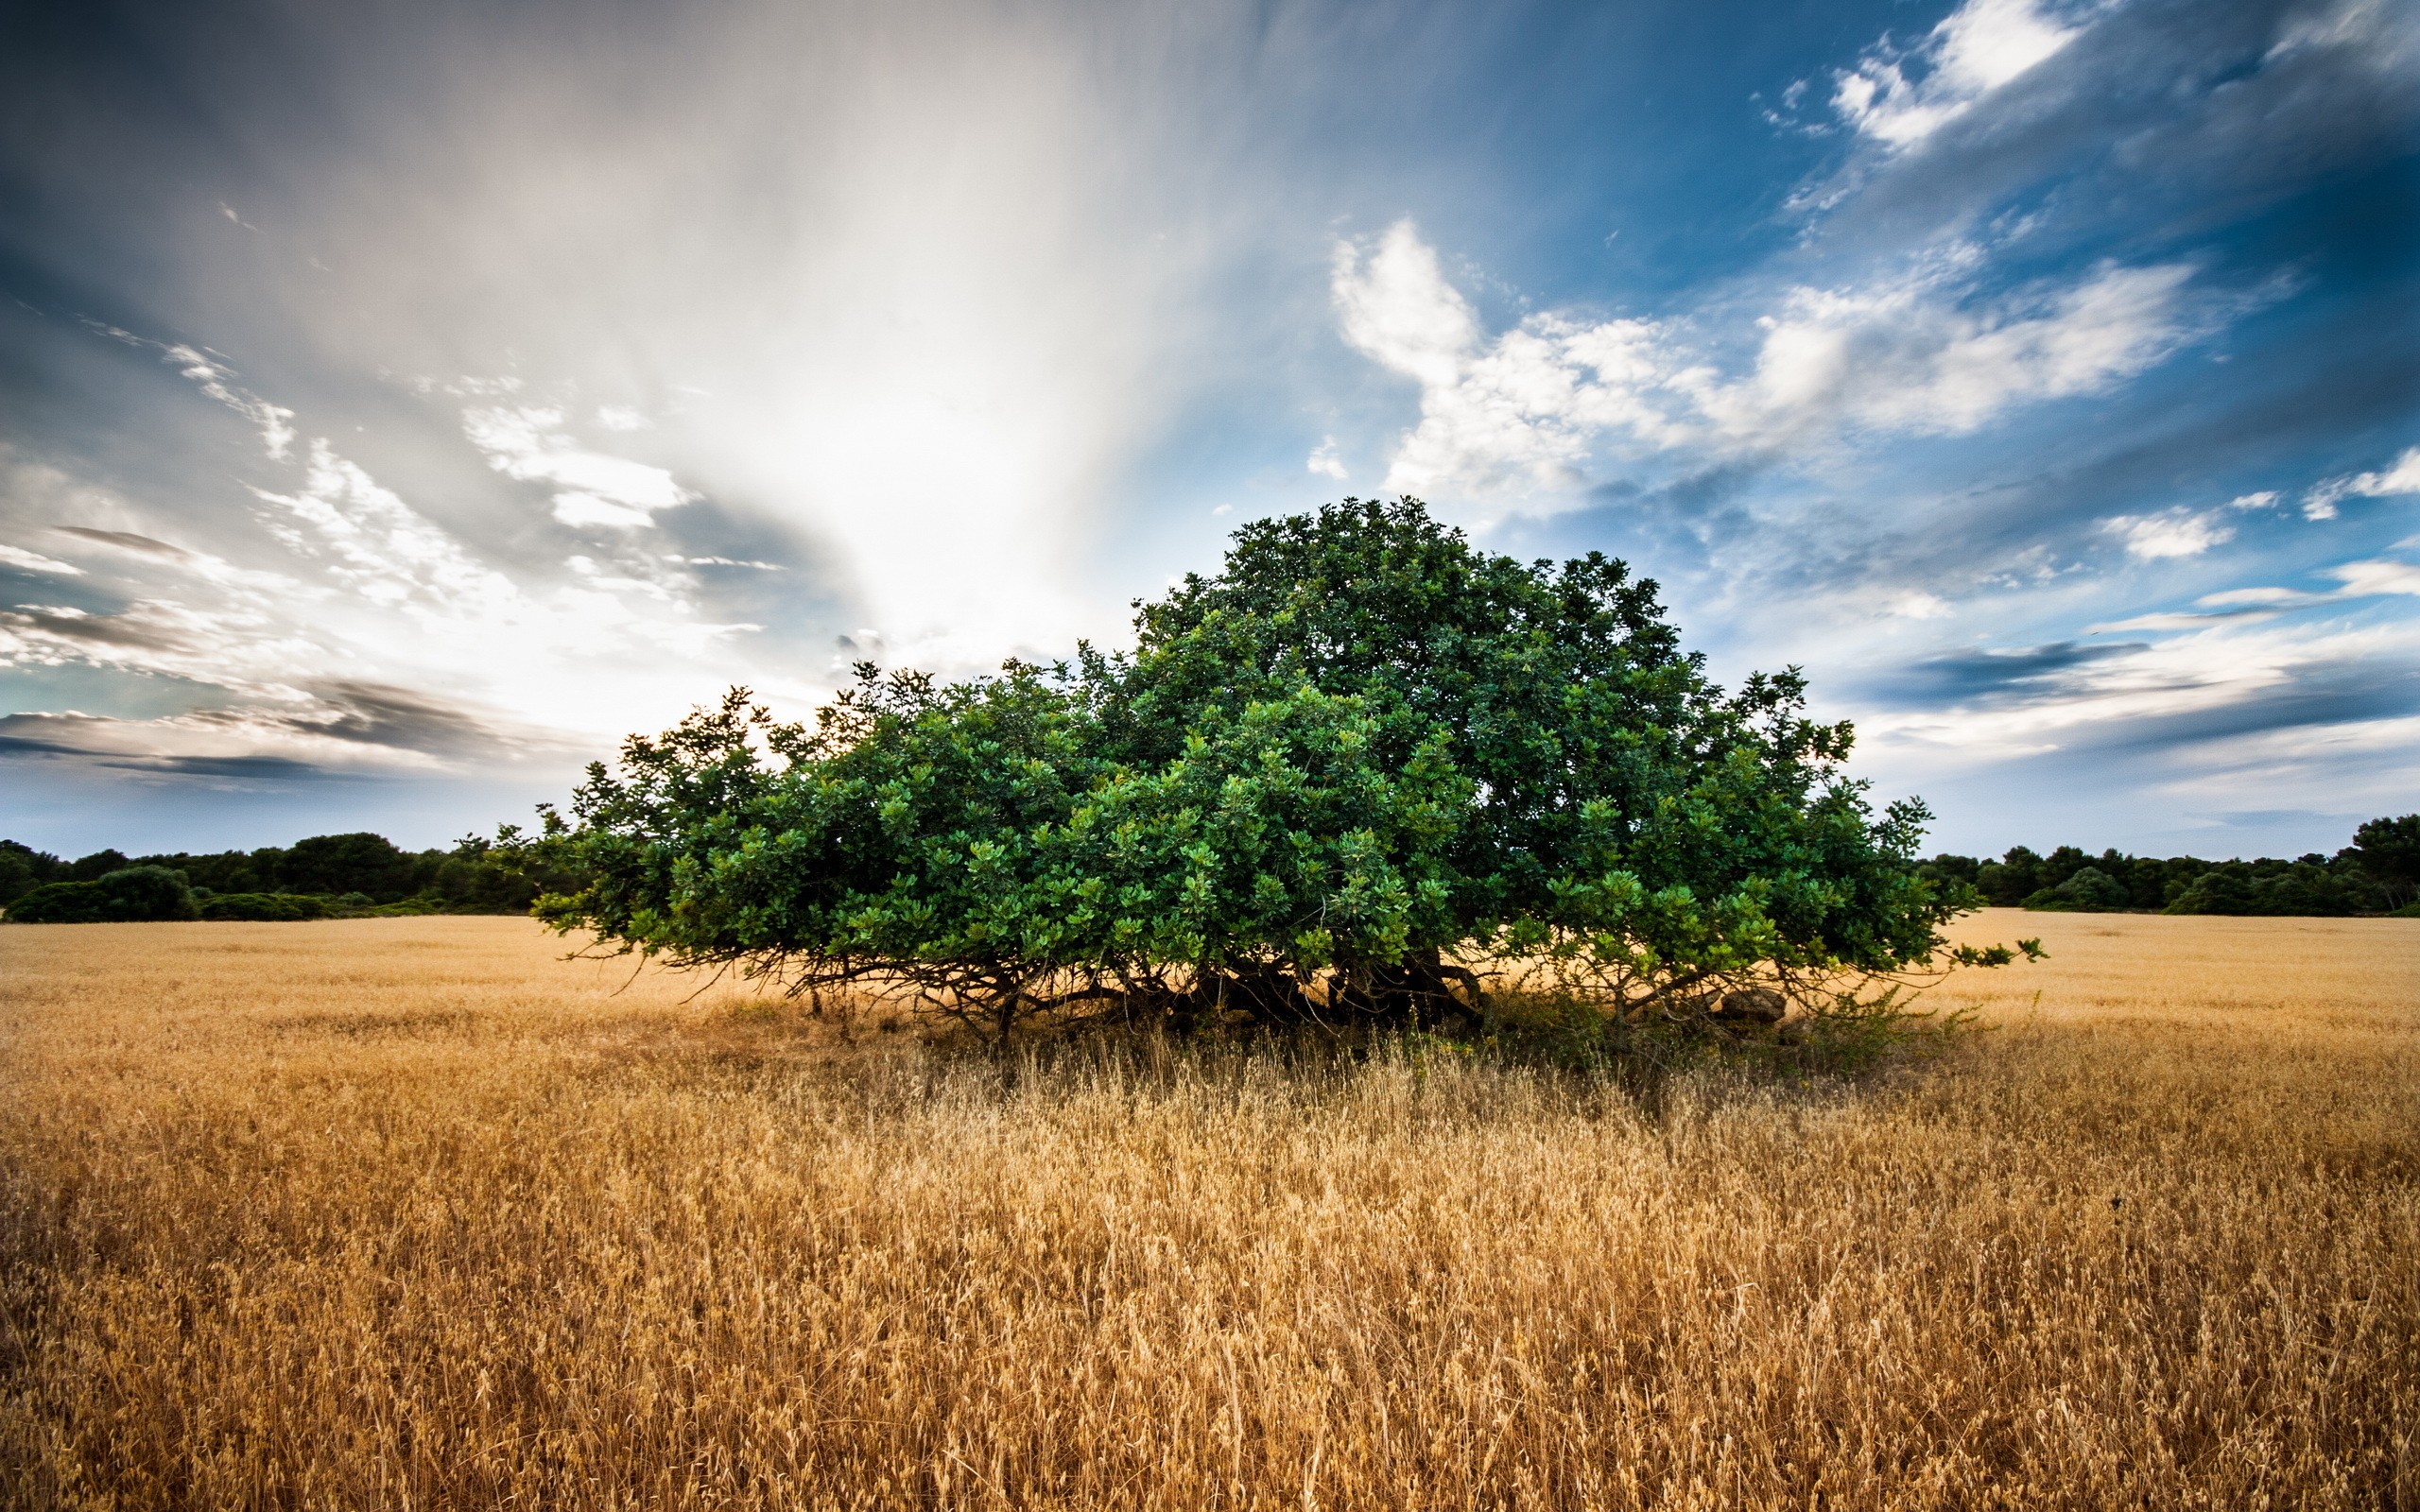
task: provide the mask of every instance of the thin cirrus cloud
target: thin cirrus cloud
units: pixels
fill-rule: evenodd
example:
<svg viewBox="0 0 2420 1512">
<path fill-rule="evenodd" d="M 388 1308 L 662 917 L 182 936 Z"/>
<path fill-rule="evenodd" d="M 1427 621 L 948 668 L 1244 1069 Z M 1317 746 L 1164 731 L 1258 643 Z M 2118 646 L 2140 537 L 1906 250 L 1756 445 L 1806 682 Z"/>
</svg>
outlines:
<svg viewBox="0 0 2420 1512">
<path fill-rule="evenodd" d="M 2340 504 L 2348 498 L 2382 498 L 2420 493 L 2420 445 L 2408 449 L 2388 467 L 2329 479 L 2312 487 L 2303 497 L 2302 510 L 2308 520 L 2335 519 Z"/>
</svg>

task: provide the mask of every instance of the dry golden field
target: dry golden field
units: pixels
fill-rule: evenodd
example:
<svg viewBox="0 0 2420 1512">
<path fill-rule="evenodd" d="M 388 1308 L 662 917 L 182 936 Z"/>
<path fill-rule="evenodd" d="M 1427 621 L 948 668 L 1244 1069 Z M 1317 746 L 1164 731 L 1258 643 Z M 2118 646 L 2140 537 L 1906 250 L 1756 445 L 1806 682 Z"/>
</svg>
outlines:
<svg viewBox="0 0 2420 1512">
<path fill-rule="evenodd" d="M 1573 1077 L 1401 1057 L 1326 1073 L 1169 1056 L 1030 1072 L 1006 1089 L 984 1065 L 871 1029 L 852 1044 L 778 1006 L 558 955 L 562 944 L 517 919 L 0 927 L 0 1505 L 99 1507 L 1233 1506 L 2420 1507 L 2420 922 L 1999 915 L 1968 921 L 1970 938 L 2042 934 L 2054 957 L 1944 988 L 1997 1025 L 1940 1057 L 1842 1089 L 1685 1080 L 1651 1110 Z"/>
</svg>

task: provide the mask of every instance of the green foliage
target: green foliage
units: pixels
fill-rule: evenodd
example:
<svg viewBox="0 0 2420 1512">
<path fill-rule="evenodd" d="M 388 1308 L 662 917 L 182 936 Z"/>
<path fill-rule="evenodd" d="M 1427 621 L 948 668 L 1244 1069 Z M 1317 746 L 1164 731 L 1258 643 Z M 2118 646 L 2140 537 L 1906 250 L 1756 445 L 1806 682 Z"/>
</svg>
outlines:
<svg viewBox="0 0 2420 1512">
<path fill-rule="evenodd" d="M 197 902 L 183 875 L 163 868 L 144 866 L 115 869 L 92 880 L 64 881 L 43 885 L 22 896 L 9 906 L 8 917 L 13 922 L 94 922 L 192 919 L 199 917 Z"/>
<path fill-rule="evenodd" d="M 205 920 L 246 921 L 303 921 L 328 917 L 327 902 L 314 896 L 256 893 L 213 894 L 199 902 L 199 917 Z"/>
<path fill-rule="evenodd" d="M 65 868 L 57 856 L 37 850 L 12 840 L 0 840 L 0 908 L 5 908 L 43 884 L 64 879 Z"/>
<path fill-rule="evenodd" d="M 112 849 L 107 849 L 79 858 L 67 866 L 64 880 L 77 881 L 95 881 L 110 873 L 127 868 L 133 864 L 126 855 Z"/>
<path fill-rule="evenodd" d="M 2030 909 L 2058 911 L 2093 912 L 2121 911 L 2128 907 L 2132 899 L 2126 886 L 2100 869 L 2087 866 L 2078 869 L 2054 887 L 2041 889 L 2025 900 L 2024 906 Z"/>
<path fill-rule="evenodd" d="M 2358 886 L 2331 874 L 2323 867 L 2305 860 L 2274 870 L 2218 867 L 2195 879 L 2163 911 L 2173 914 L 2290 916 L 2320 917 L 2347 915 L 2355 911 Z"/>
<path fill-rule="evenodd" d="M 355 891 L 375 902 L 395 902 L 414 891 L 414 858 L 376 833 L 354 833 L 305 838 L 286 850 L 275 868 L 281 891 L 333 896 Z"/>
<path fill-rule="evenodd" d="M 2401 909 L 2420 900 L 2420 813 L 2393 817 L 2378 817 L 2363 823 L 2356 832 L 2352 856 L 2376 885 L 2388 907 Z"/>
<path fill-rule="evenodd" d="M 1613 1019 L 1704 1017 L 1725 988 L 1764 983 L 1806 1003 L 1837 1004 L 1840 986 L 1946 964 L 1938 926 L 1976 901 L 1967 885 L 1918 875 L 1913 852 L 1927 815 L 1912 800 L 1873 814 L 1860 784 L 1840 775 L 1852 731 L 1805 718 L 1805 681 L 1792 670 L 1720 689 L 1663 619 L 1655 586 L 1603 557 L 1530 565 L 1478 552 L 1411 501 L 1344 505 L 1239 530 L 1222 572 L 1138 608 L 1136 650 L 948 684 L 871 667 L 809 726 L 777 724 L 740 689 L 660 737 L 630 739 L 615 768 L 599 764 L 539 838 L 503 837 L 515 861 L 587 879 L 536 905 L 557 928 L 595 930 L 602 947 L 783 978 L 804 992 L 846 986 L 899 994 L 1001 1035 L 1036 1013 L 1376 1025 L 1469 1022 L 1492 988 L 1542 973 Z"/>
</svg>

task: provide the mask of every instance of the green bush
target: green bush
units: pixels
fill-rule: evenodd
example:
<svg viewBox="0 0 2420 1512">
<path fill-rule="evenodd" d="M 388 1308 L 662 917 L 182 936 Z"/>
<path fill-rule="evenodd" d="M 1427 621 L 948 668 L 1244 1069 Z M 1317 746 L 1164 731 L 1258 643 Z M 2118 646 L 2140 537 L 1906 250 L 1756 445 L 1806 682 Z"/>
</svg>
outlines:
<svg viewBox="0 0 2420 1512">
<path fill-rule="evenodd" d="M 161 867 L 122 868 L 92 880 L 51 883 L 33 889 L 9 905 L 7 918 L 15 922 L 94 922 L 192 919 L 200 917 L 196 900 L 182 874 Z"/>
<path fill-rule="evenodd" d="M 2238 862 L 2216 868 L 2193 881 L 2164 911 L 2175 915 L 2215 915 L 2315 917 L 2343 916 L 2356 911 L 2357 888 L 2349 880 L 2333 876 L 2318 866 L 2301 863 L 2267 872 Z"/>
<path fill-rule="evenodd" d="M 1137 649 L 951 684 L 871 667 L 809 726 L 776 723 L 740 689 L 660 737 L 628 740 L 616 769 L 600 763 L 535 841 L 508 831 L 499 849 L 520 868 L 584 879 L 535 905 L 560 930 L 594 930 L 602 948 L 777 976 L 807 993 L 843 987 L 899 995 L 1001 1036 L 1036 1014 L 1410 1028 L 1472 1017 L 1490 991 L 1547 980 L 1612 1020 L 1704 1018 L 1729 989 L 1758 984 L 1837 1010 L 1858 988 L 1957 959 L 1998 963 L 2008 952 L 1950 951 L 1938 927 L 1976 901 L 1963 882 L 1918 876 L 1912 855 L 1927 813 L 1911 799 L 1873 814 L 1861 784 L 1841 775 L 1852 731 L 1805 718 L 1805 683 L 1793 669 L 1722 691 L 1664 620 L 1655 584 L 1598 555 L 1553 566 L 1479 553 L 1409 500 L 1343 506 L 1239 530 L 1222 571 L 1139 609 Z"/>
<path fill-rule="evenodd" d="M 2085 867 L 2054 887 L 2042 889 L 2025 899 L 2023 906 L 2031 910 L 2099 912 L 2121 911 L 2129 906 L 2130 895 L 2126 886 L 2097 868 Z"/>
<path fill-rule="evenodd" d="M 327 910 L 322 899 L 306 895 L 251 893 L 218 894 L 200 902 L 199 917 L 206 920 L 247 921 L 302 921 L 326 918 Z"/>
</svg>

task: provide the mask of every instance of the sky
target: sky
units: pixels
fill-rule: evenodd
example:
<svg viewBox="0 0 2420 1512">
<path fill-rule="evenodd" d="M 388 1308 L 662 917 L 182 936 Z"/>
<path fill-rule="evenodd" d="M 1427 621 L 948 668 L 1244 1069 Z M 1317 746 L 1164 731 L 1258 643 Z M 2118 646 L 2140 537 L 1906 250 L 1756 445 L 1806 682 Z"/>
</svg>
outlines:
<svg viewBox="0 0 2420 1512">
<path fill-rule="evenodd" d="M 1852 719 L 1876 799 L 1922 794 L 1946 850 L 2062 844 L 2211 856 L 2334 850 L 2362 817 L 2420 808 L 2420 8 L 2379 0 L 1982 0 L 1825 4 L 831 3 L 91 3 L 0 10 L 0 833 L 62 854 L 254 847 L 344 829 L 440 845 L 563 799 L 584 765 L 737 683 L 797 716 L 868 660 L 956 675 L 1130 639 L 1131 601 L 1217 563 L 1236 524 L 1347 496 L 1414 494 L 1485 547 L 1529 558 L 1605 550 L 1652 577 L 1716 677 L 1801 665 L 1820 716 Z"/>
</svg>

